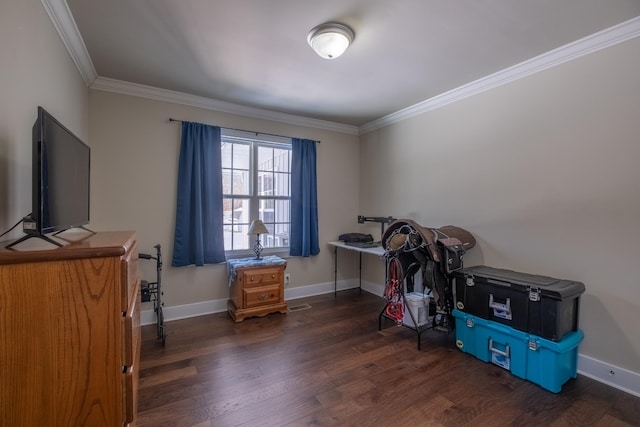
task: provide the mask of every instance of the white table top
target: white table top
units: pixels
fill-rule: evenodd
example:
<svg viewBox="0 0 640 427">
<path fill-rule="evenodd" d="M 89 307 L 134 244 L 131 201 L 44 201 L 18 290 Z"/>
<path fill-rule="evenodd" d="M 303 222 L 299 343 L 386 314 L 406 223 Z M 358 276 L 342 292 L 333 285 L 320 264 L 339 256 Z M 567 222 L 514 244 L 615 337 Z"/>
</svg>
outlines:
<svg viewBox="0 0 640 427">
<path fill-rule="evenodd" d="M 336 247 L 354 251 L 358 252 L 367 253 L 380 256 L 384 256 L 385 252 L 384 248 L 380 245 L 375 247 L 359 247 L 345 244 L 343 241 L 330 241 L 329 244 Z"/>
</svg>

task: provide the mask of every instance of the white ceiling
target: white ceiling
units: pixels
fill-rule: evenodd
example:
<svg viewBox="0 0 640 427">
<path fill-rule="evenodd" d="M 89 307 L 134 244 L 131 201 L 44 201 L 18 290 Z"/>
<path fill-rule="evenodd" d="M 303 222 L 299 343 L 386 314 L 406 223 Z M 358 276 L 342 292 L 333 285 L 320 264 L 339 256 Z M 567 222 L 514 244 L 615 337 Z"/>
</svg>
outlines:
<svg viewBox="0 0 640 427">
<path fill-rule="evenodd" d="M 216 0 L 66 0 L 73 19 L 68 23 L 61 22 L 59 30 L 84 42 L 88 56 L 84 59 L 100 78 L 137 84 L 249 107 L 353 126 L 362 126 L 596 33 L 640 16 L 640 0 Z M 344 55 L 334 60 L 325 60 L 316 55 L 307 44 L 306 36 L 311 28 L 326 21 L 338 21 L 351 27 L 356 33 L 354 42 Z M 63 0 L 42 0 L 46 4 Z"/>
</svg>

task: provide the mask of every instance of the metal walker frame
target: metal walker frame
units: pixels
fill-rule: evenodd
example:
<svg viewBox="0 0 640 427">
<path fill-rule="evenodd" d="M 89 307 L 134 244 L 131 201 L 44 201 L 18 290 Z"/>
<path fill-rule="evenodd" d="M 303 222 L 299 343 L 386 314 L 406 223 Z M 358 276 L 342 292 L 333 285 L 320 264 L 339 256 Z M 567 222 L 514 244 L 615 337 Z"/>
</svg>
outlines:
<svg viewBox="0 0 640 427">
<path fill-rule="evenodd" d="M 160 340 L 163 346 L 165 345 L 166 337 L 166 330 L 164 322 L 163 308 L 164 304 L 162 300 L 163 292 L 161 286 L 162 260 L 161 245 L 157 243 L 154 247 L 156 250 L 156 255 L 154 256 L 150 254 L 142 253 L 138 254 L 139 259 L 152 260 L 156 260 L 156 281 L 152 282 L 145 280 L 141 280 L 141 298 L 142 302 L 153 302 L 154 310 L 156 315 L 157 331 L 157 339 Z"/>
</svg>

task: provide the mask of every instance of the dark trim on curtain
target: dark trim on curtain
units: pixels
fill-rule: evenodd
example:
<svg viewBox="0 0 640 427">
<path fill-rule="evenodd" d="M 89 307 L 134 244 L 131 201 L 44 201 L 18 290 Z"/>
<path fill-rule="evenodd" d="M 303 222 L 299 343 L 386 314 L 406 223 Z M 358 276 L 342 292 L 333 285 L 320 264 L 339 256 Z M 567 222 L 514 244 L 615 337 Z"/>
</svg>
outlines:
<svg viewBox="0 0 640 427">
<path fill-rule="evenodd" d="M 178 173 L 176 218 L 172 267 L 192 265 L 199 266 L 225 262 L 223 223 L 223 206 L 221 152 L 221 131 L 219 127 L 183 121 Z"/>
<path fill-rule="evenodd" d="M 306 139 L 292 138 L 291 214 L 290 255 L 307 257 L 319 254 L 318 212 L 317 191 L 316 150 L 316 141 Z"/>
</svg>

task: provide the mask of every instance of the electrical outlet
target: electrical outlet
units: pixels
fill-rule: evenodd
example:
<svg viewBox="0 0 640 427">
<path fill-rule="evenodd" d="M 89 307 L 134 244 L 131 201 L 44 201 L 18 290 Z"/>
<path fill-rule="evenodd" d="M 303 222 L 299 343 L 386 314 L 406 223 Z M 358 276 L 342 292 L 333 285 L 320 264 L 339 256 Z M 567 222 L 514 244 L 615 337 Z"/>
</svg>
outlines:
<svg viewBox="0 0 640 427">
<path fill-rule="evenodd" d="M 287 287 L 290 285 L 290 275 L 289 273 L 285 273 L 284 278 L 284 286 Z"/>
</svg>

